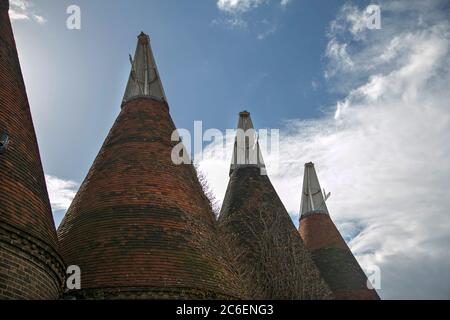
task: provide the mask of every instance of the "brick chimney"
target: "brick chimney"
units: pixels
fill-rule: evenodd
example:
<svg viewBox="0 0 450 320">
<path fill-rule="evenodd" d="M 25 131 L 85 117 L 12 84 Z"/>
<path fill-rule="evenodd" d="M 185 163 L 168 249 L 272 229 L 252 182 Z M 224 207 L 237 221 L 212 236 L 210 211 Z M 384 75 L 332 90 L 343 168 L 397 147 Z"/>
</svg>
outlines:
<svg viewBox="0 0 450 320">
<path fill-rule="evenodd" d="M 12 29 L 8 14 L 9 0 L 0 0 L 0 258 L 0 299 L 57 299 L 62 291 L 65 272 L 64 264 L 57 252 L 57 238 L 36 138 Z"/>
<path fill-rule="evenodd" d="M 331 219 L 325 202 L 326 198 L 320 186 L 313 163 L 306 163 L 305 168 L 301 206 L 299 232 L 306 246 L 311 253 L 312 257 L 323 277 L 330 287 L 334 294 L 336 299 L 344 300 L 378 300 L 379 296 L 374 289 L 369 289 L 367 285 L 367 277 Z"/>
<path fill-rule="evenodd" d="M 198 180 L 195 169 L 192 165 L 175 165 L 170 158 L 174 144 L 170 138 L 175 129 L 169 110 L 150 45 L 150 38 L 142 32 L 139 36 L 135 57 L 131 59 L 132 69 L 119 115 L 58 230 L 62 254 L 67 263 L 81 267 L 81 290 L 68 293 L 79 298 L 95 298 L 142 299 L 155 298 L 187 299 L 238 298 L 240 293 L 235 276 L 224 257 L 217 235 L 214 214 Z"/>
<path fill-rule="evenodd" d="M 302 241 L 299 234 L 266 173 L 258 142 L 250 142 L 244 139 L 237 138 L 231 166 L 229 182 L 219 218 L 219 230 L 232 255 L 236 267 L 248 294 L 247 298 L 258 299 L 332 299 L 331 291 L 322 279 Z M 248 112 L 241 112 L 239 116 L 238 129 L 246 130 L 254 128 Z M 236 157 L 236 152 L 241 148 L 241 156 Z M 256 159 L 253 163 L 249 163 L 248 159 Z"/>
</svg>

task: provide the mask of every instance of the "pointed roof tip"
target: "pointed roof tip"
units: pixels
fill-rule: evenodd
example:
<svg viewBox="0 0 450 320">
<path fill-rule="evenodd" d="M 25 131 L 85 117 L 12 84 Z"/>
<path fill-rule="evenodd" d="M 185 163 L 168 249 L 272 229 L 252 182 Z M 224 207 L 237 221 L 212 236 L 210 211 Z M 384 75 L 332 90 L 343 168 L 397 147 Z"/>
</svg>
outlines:
<svg viewBox="0 0 450 320">
<path fill-rule="evenodd" d="M 142 30 L 141 32 L 138 36 L 139 42 L 143 42 L 143 44 L 149 43 L 150 39 L 149 35 L 145 33 Z"/>
<path fill-rule="evenodd" d="M 313 162 L 309 162 L 305 164 L 301 203 L 300 217 L 318 213 L 329 214 L 326 204 L 327 195 L 324 195 L 319 182 Z"/>
<path fill-rule="evenodd" d="M 134 58 L 133 60 L 130 54 L 131 70 L 124 97 L 122 103 L 122 107 L 128 102 L 135 99 L 145 97 L 168 103 L 167 101 L 161 81 L 154 56 L 150 44 L 150 37 L 142 31 L 138 36 L 138 40 Z"/>
<path fill-rule="evenodd" d="M 238 121 L 237 128 L 237 129 L 241 129 L 245 131 L 249 130 L 250 129 L 254 129 L 254 127 L 250 116 L 250 112 L 249 112 L 245 110 L 240 112 L 239 113 Z"/>
<path fill-rule="evenodd" d="M 257 135 L 250 116 L 250 112 L 246 110 L 239 112 L 237 130 L 233 152 L 232 161 L 230 168 L 230 176 L 234 170 L 234 169 L 244 167 L 259 167 L 262 175 L 267 175 L 265 165 L 260 148 Z"/>
</svg>

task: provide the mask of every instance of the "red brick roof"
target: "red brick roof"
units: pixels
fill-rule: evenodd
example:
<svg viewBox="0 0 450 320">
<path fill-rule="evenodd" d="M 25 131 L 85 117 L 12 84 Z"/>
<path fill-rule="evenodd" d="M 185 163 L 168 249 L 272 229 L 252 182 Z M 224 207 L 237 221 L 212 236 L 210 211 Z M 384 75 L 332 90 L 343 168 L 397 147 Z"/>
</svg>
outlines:
<svg viewBox="0 0 450 320">
<path fill-rule="evenodd" d="M 309 215 L 303 216 L 300 221 L 300 234 L 306 246 L 310 251 L 314 261 L 315 262 L 323 277 L 330 287 L 337 299 L 363 300 L 370 299 L 380 299 L 376 291 L 367 287 L 367 277 L 339 232 L 328 214 L 318 213 Z"/>
<path fill-rule="evenodd" d="M 230 179 L 219 218 L 219 228 L 221 235 L 226 241 L 229 247 L 243 283 L 250 298 L 263 299 L 332 299 L 331 291 L 321 277 L 302 241 L 289 215 L 277 194 L 269 178 L 259 165 L 237 165 L 231 172 Z M 260 152 L 259 148 L 255 148 L 253 152 Z M 239 146 L 245 148 L 249 146 Z"/>
<path fill-rule="evenodd" d="M 303 187 L 302 193 L 300 226 L 299 230 L 302 238 L 321 274 L 330 287 L 337 299 L 379 299 L 376 291 L 367 287 L 367 278 L 351 251 L 339 232 L 329 215 L 326 203 L 326 196 L 322 191 L 313 163 L 306 163 L 305 168 Z"/>
<path fill-rule="evenodd" d="M 0 297 L 17 298 L 56 298 L 61 290 L 64 268 L 61 260 L 56 252 L 57 248 L 57 238 L 49 201 L 36 138 L 12 30 L 8 14 L 8 0 L 0 0 L 0 136 L 8 135 L 9 139 L 8 147 L 0 154 L 0 254 L 2 261 L 0 268 L 0 277 L 5 288 L 0 288 Z M 11 286 L 15 286 L 16 290 L 10 292 Z M 39 285 L 39 281 L 44 281 L 46 285 Z M 43 287 L 48 286 L 48 290 Z"/>
<path fill-rule="evenodd" d="M 82 274 L 82 291 L 73 294 L 86 297 L 129 298 L 223 298 L 239 296 L 235 278 L 222 254 L 222 250 L 216 236 L 215 218 L 192 165 L 174 165 L 170 157 L 174 144 L 170 139 L 175 128 L 166 102 L 150 95 L 140 94 L 122 104 L 122 110 L 105 141 L 86 178 L 81 186 L 58 231 L 62 255 L 67 263 L 80 266 Z"/>
</svg>

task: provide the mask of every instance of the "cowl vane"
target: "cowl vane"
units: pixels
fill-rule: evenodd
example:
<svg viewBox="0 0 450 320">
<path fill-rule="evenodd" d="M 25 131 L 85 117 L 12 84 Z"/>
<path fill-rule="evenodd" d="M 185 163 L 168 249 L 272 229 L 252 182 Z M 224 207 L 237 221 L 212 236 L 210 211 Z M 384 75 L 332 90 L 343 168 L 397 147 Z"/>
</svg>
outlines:
<svg viewBox="0 0 450 320">
<path fill-rule="evenodd" d="M 166 98 L 152 51 L 150 43 L 150 39 L 148 35 L 142 32 L 138 37 L 138 42 L 134 58 L 133 60 L 130 54 L 130 61 L 132 66 L 122 105 L 133 99 L 143 97 L 147 97 L 166 102 Z"/>
<path fill-rule="evenodd" d="M 262 156 L 258 140 L 258 136 L 254 128 L 250 117 L 250 113 L 246 111 L 239 112 L 239 118 L 237 128 L 237 132 L 233 150 L 232 162 L 230 169 L 230 176 L 235 169 L 242 167 L 251 167 L 251 166 L 260 168 L 262 175 L 266 175 L 266 168 Z"/>
<path fill-rule="evenodd" d="M 305 164 L 303 187 L 301 202 L 301 209 L 300 216 L 305 216 L 310 214 L 319 213 L 329 214 L 326 204 L 329 194 L 327 196 L 322 190 L 319 183 L 315 169 L 314 164 L 311 162 Z"/>
</svg>

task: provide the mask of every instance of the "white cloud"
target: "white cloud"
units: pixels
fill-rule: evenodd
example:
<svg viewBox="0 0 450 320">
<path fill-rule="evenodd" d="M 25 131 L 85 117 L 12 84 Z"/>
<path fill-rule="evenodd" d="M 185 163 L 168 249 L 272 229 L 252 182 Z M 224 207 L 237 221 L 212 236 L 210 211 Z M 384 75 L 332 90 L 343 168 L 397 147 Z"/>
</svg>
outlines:
<svg viewBox="0 0 450 320">
<path fill-rule="evenodd" d="M 225 16 L 213 20 L 211 24 L 218 25 L 223 25 L 231 29 L 245 29 L 250 31 L 254 31 L 258 40 L 262 40 L 273 34 L 275 34 L 278 29 L 278 25 L 274 22 L 270 22 L 266 19 L 247 19 L 250 12 L 264 5 L 266 5 L 272 2 L 271 0 L 217 0 L 217 7 Z M 286 8 L 289 3 L 291 3 L 291 0 L 276 0 L 282 8 Z"/>
<path fill-rule="evenodd" d="M 220 10 L 232 13 L 241 12 L 245 12 L 249 11 L 258 7 L 265 2 L 267 1 L 265 0 L 218 0 L 217 5 Z"/>
<path fill-rule="evenodd" d="M 45 175 L 49 196 L 53 212 L 54 211 L 67 210 L 76 194 L 78 188 L 78 184 L 73 181 L 60 179 L 54 176 L 49 175 Z"/>
<path fill-rule="evenodd" d="M 270 25 L 268 22 L 265 24 L 269 24 L 269 28 L 266 30 L 258 34 L 257 39 L 259 40 L 263 40 L 267 37 L 271 35 L 275 34 L 278 28 L 276 24 Z"/>
<path fill-rule="evenodd" d="M 43 16 L 37 15 L 34 14 L 33 17 L 37 23 L 41 24 L 45 24 L 47 21 Z"/>
<path fill-rule="evenodd" d="M 346 55 L 327 55 L 334 72 L 329 79 L 329 85 L 348 89 L 333 111 L 316 120 L 289 120 L 283 127 L 280 146 L 281 161 L 276 174 L 271 175 L 272 157 L 265 157 L 269 175 L 281 198 L 294 219 L 298 219 L 303 168 L 304 162 L 315 161 L 321 185 L 333 193 L 328 202 L 330 213 L 346 239 L 350 240 L 352 250 L 363 265 L 376 263 L 381 269 L 381 297 L 386 298 L 450 298 L 450 216 L 448 210 L 450 206 L 450 111 L 449 107 L 450 95 L 450 24 L 443 9 L 450 7 L 445 1 L 434 0 L 412 7 L 413 2 L 390 1 L 382 4 L 383 29 L 367 32 L 364 37 L 341 24 L 341 17 L 331 25 L 331 47 L 336 40 L 346 49 Z M 210 177 L 210 185 L 219 199 L 223 199 L 227 182 L 229 159 L 206 160 L 201 163 L 201 168 Z M 353 63 L 351 68 L 342 66 L 348 64 L 347 58 Z"/>
<path fill-rule="evenodd" d="M 12 9 L 10 9 L 9 12 L 10 19 L 14 21 L 17 20 L 29 20 L 29 16 L 26 14 L 18 12 Z"/>
<path fill-rule="evenodd" d="M 281 0 L 280 4 L 282 7 L 286 7 L 288 5 L 293 1 L 291 0 Z"/>
<path fill-rule="evenodd" d="M 272 0 L 218 0 L 217 5 L 219 9 L 226 12 L 233 13 L 241 12 L 241 13 L 250 11 L 259 7 L 264 4 L 269 2 Z M 277 0 L 283 8 L 285 7 L 293 1 L 291 0 Z"/>
<path fill-rule="evenodd" d="M 320 87 L 321 86 L 319 81 L 315 80 L 312 80 L 311 82 L 311 86 L 314 91 L 318 90 Z"/>
<path fill-rule="evenodd" d="M 255 9 L 259 7 L 264 4 L 271 2 L 271 0 L 217 0 L 217 5 L 219 10 L 230 13 L 242 13 L 250 11 Z M 276 0 L 279 1 L 280 6 L 284 8 L 292 2 L 292 0 Z"/>
<path fill-rule="evenodd" d="M 217 18 L 212 21 L 212 25 L 223 25 L 231 29 L 247 29 L 248 25 L 248 24 L 242 17 L 236 16 L 233 16 L 229 17 L 223 17 Z"/>
<path fill-rule="evenodd" d="M 48 21 L 44 17 L 36 13 L 34 9 L 34 3 L 28 0 L 10 0 L 10 5 L 9 14 L 11 21 L 20 20 L 33 20 L 39 24 L 44 24 Z"/>
<path fill-rule="evenodd" d="M 328 70 L 326 73 L 326 78 L 333 76 L 339 71 L 350 69 L 352 68 L 354 64 L 349 55 L 347 51 L 347 43 L 340 43 L 334 38 L 329 41 L 327 46 L 326 53 L 326 57 L 330 59 L 334 64 L 334 70 Z"/>
</svg>

